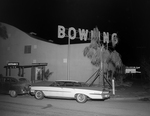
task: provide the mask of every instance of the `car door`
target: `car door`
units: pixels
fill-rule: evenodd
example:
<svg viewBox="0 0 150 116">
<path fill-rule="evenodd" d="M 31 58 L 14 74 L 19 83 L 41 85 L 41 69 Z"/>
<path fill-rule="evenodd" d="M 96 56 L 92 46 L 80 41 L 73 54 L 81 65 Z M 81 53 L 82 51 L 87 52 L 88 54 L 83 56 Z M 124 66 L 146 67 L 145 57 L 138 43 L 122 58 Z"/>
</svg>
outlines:
<svg viewBox="0 0 150 116">
<path fill-rule="evenodd" d="M 4 78 L 2 77 L 0 77 L 0 93 L 3 93 L 4 89 L 4 86 L 3 88 L 4 84 Z"/>
<path fill-rule="evenodd" d="M 63 93 L 62 92 L 62 88 L 60 87 L 49 87 L 51 88 L 47 91 L 48 95 L 48 96 L 53 97 L 62 97 Z"/>
<path fill-rule="evenodd" d="M 75 83 L 70 82 L 66 82 L 62 89 L 63 91 L 63 97 L 68 98 L 74 98 L 75 93 L 74 84 Z"/>
<path fill-rule="evenodd" d="M 13 78 L 10 78 L 10 85 L 9 90 L 15 90 L 16 91 L 20 89 L 20 86 L 17 86 L 18 82 L 17 79 Z"/>
<path fill-rule="evenodd" d="M 11 83 L 9 82 L 11 81 L 9 77 L 5 77 L 3 87 L 3 91 L 4 93 L 8 93 L 9 92 Z"/>
<path fill-rule="evenodd" d="M 43 88 L 43 93 L 44 91 L 45 96 L 52 97 L 63 97 L 62 88 L 59 84 L 55 83 L 57 84 L 51 85 L 53 86 L 48 86 Z"/>
</svg>

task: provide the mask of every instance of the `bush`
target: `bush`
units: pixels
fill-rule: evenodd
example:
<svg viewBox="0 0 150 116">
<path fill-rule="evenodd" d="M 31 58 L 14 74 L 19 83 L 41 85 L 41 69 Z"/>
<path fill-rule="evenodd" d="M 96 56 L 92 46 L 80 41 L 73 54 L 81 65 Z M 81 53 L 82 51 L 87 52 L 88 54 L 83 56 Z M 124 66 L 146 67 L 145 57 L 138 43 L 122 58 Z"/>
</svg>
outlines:
<svg viewBox="0 0 150 116">
<path fill-rule="evenodd" d="M 47 69 L 44 74 L 44 80 L 49 80 L 50 76 L 54 73 L 52 72 L 50 72 L 49 69 Z"/>
</svg>

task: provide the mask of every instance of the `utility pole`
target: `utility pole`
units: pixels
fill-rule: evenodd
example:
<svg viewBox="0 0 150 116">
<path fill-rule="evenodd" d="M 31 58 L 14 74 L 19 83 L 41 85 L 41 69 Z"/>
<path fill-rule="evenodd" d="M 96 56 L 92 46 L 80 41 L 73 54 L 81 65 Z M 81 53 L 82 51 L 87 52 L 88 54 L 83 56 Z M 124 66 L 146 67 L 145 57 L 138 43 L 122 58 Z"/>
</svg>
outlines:
<svg viewBox="0 0 150 116">
<path fill-rule="evenodd" d="M 67 80 L 71 79 L 70 78 L 70 38 L 68 36 L 68 48 L 67 61 Z"/>
<path fill-rule="evenodd" d="M 103 81 L 103 54 L 102 56 L 103 52 L 103 49 L 104 47 L 103 44 L 100 50 L 101 52 L 101 61 L 100 70 L 99 83 L 99 85 L 101 81 L 103 83 L 104 79 Z"/>
</svg>

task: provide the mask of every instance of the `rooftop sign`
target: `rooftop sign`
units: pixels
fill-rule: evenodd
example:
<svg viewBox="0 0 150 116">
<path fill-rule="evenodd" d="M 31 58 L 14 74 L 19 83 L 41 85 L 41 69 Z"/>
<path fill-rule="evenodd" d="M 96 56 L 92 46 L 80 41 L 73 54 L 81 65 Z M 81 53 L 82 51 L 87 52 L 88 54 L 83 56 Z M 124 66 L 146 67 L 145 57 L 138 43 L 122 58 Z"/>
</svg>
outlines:
<svg viewBox="0 0 150 116">
<path fill-rule="evenodd" d="M 126 67 L 125 72 L 126 73 L 142 73 L 139 71 L 136 70 L 141 68 L 139 67 Z"/>
<path fill-rule="evenodd" d="M 79 38 L 82 42 L 83 40 L 85 41 L 89 40 L 91 38 L 95 35 L 95 32 L 92 30 L 90 31 L 86 29 L 80 29 L 79 27 L 77 31 L 74 27 L 71 27 L 67 29 L 63 26 L 59 25 L 58 26 L 58 38 L 62 38 L 67 37 L 72 40 L 77 39 L 75 38 Z M 103 43 L 107 43 L 112 42 L 113 44 L 117 44 L 118 42 L 117 34 L 116 33 L 110 34 L 107 32 L 100 33 L 100 31 L 98 31 L 97 34 L 101 41 L 103 41 Z M 100 37 L 102 36 L 103 38 Z"/>
</svg>

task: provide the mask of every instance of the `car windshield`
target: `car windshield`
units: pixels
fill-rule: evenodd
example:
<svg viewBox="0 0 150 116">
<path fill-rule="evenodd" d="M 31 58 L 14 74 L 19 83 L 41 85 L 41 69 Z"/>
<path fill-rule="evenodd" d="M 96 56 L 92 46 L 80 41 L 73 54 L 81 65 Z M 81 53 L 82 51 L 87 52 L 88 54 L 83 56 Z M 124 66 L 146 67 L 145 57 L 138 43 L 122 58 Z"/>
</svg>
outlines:
<svg viewBox="0 0 150 116">
<path fill-rule="evenodd" d="M 19 78 L 19 81 L 22 82 L 26 82 L 29 81 L 25 78 Z"/>
<path fill-rule="evenodd" d="M 53 82 L 53 83 L 49 85 L 52 86 L 57 86 L 61 87 L 59 86 L 64 87 L 82 87 L 83 86 L 82 83 L 78 82 L 71 82 L 67 81 L 69 82 L 61 81 L 55 81 L 57 82 Z"/>
</svg>

